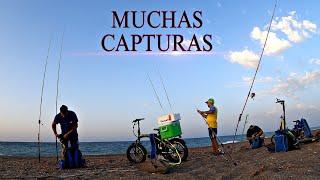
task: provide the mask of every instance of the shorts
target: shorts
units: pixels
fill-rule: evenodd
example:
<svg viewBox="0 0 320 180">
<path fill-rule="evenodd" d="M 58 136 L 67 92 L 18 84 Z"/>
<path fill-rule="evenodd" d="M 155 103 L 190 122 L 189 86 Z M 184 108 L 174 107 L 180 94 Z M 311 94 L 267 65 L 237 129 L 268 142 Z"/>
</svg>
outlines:
<svg viewBox="0 0 320 180">
<path fill-rule="evenodd" d="M 216 138 L 217 132 L 217 128 L 208 128 L 208 131 L 210 139 Z"/>
</svg>

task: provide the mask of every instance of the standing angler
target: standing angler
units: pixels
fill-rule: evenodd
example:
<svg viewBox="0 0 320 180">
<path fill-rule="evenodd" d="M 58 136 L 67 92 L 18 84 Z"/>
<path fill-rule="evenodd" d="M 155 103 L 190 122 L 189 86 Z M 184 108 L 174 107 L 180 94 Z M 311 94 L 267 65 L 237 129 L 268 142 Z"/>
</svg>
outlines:
<svg viewBox="0 0 320 180">
<path fill-rule="evenodd" d="M 212 147 L 214 155 L 219 155 L 219 152 L 217 138 L 217 117 L 218 111 L 216 107 L 214 105 L 214 100 L 215 99 L 211 98 L 207 101 L 205 102 L 209 108 L 209 110 L 207 111 L 203 111 L 197 110 L 198 113 L 205 118 L 207 122 L 209 135 L 212 145 Z"/>
<path fill-rule="evenodd" d="M 77 131 L 78 125 L 78 119 L 76 115 L 73 111 L 68 110 L 68 108 L 65 104 L 60 107 L 60 113 L 56 115 L 52 124 L 52 129 L 56 137 L 58 137 L 62 143 L 63 144 L 62 148 L 62 155 L 64 159 L 66 150 L 68 148 L 68 144 L 70 141 L 70 145 L 72 149 L 78 149 L 78 135 Z M 61 130 L 61 134 L 59 135 L 57 134 L 56 125 L 60 123 Z"/>
</svg>

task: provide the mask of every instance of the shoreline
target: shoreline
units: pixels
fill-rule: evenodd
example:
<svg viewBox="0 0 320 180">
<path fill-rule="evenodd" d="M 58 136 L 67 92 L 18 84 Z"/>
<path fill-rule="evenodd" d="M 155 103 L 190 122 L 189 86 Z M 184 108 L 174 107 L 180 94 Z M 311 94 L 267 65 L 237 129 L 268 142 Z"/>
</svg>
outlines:
<svg viewBox="0 0 320 180">
<path fill-rule="evenodd" d="M 240 142 L 233 144 L 225 144 L 226 151 L 231 153 L 232 157 L 239 165 L 235 166 L 230 162 L 219 156 L 213 156 L 211 152 L 211 147 L 194 148 L 190 148 L 188 160 L 180 165 L 168 168 L 163 166 L 155 169 L 148 158 L 146 162 L 139 164 L 133 164 L 129 162 L 124 154 L 112 155 L 84 155 L 88 167 L 84 168 L 62 170 L 56 169 L 56 162 L 55 157 L 43 157 L 39 165 L 37 157 L 24 157 L 0 156 L 0 178 L 10 179 L 15 178 L 44 178 L 91 179 L 111 179 L 134 179 L 144 177 L 141 179 L 184 179 L 188 176 L 188 179 L 265 179 L 298 179 L 303 177 L 305 179 L 316 179 L 320 177 L 320 143 L 316 142 L 302 145 L 300 150 L 296 150 L 283 153 L 269 153 L 265 147 L 254 150 L 250 149 L 247 142 Z M 266 139 L 266 144 L 270 143 L 270 139 Z M 167 174 L 162 173 L 167 172 Z"/>
</svg>

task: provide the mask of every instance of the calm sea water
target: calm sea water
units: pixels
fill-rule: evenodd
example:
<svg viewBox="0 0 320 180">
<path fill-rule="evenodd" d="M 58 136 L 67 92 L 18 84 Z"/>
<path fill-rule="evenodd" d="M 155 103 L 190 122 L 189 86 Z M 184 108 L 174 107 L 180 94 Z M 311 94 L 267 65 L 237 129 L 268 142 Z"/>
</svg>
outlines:
<svg viewBox="0 0 320 180">
<path fill-rule="evenodd" d="M 125 154 L 128 146 L 133 142 L 131 141 L 122 141 L 118 142 L 80 142 L 80 148 L 84 155 L 102 155 L 121 154 Z M 20 156 L 37 157 L 38 147 L 36 142 L 0 142 L 0 156 Z M 205 137 L 206 138 L 194 138 L 184 139 L 186 142 L 188 147 L 202 147 L 211 146 L 209 138 Z M 42 142 L 41 145 L 41 156 L 55 156 L 55 143 L 49 142 Z M 233 136 L 220 136 L 220 140 L 225 143 L 229 143 L 233 141 Z M 143 143 L 147 149 L 151 149 L 148 141 L 143 142 Z M 243 136 L 238 136 L 236 141 L 241 141 L 246 138 Z M 59 147 L 60 150 L 60 144 Z"/>
<path fill-rule="evenodd" d="M 128 146 L 133 142 L 131 141 L 121 141 L 117 142 L 80 142 L 80 149 L 84 155 L 104 155 L 121 154 L 125 154 Z M 36 142 L 0 142 L 0 156 L 15 156 L 32 157 L 36 157 L 38 152 L 38 147 Z M 202 138 L 189 138 L 185 139 L 187 146 L 191 148 L 198 147 L 204 147 L 211 146 L 211 143 L 208 137 Z M 56 151 L 55 150 L 55 142 L 42 142 L 41 145 L 41 156 L 55 156 Z M 233 142 L 233 136 L 219 136 L 220 141 L 225 144 Z M 238 141 L 244 141 L 246 137 L 243 135 L 238 135 L 236 139 Z M 143 144 L 147 149 L 150 149 L 150 144 L 148 141 L 144 141 Z M 270 137 L 275 133 L 271 132 L 267 132 L 265 137 Z M 314 130 L 316 129 L 320 129 L 320 127 L 315 128 L 310 128 Z M 59 149 L 60 152 L 60 145 L 58 145 Z"/>
</svg>

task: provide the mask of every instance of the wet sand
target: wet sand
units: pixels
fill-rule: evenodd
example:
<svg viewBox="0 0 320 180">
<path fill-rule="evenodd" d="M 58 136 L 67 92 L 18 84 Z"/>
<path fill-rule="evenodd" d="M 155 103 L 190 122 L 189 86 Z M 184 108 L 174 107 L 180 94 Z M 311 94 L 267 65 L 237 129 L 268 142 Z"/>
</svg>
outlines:
<svg viewBox="0 0 320 180">
<path fill-rule="evenodd" d="M 255 150 L 249 149 L 247 142 L 243 142 L 232 145 L 225 145 L 226 150 L 232 153 L 232 158 L 239 164 L 235 166 L 221 157 L 216 157 L 212 155 L 210 147 L 190 149 L 188 161 L 184 162 L 180 165 L 168 168 L 162 167 L 155 169 L 149 160 L 141 164 L 133 164 L 128 162 L 125 155 L 95 156 L 85 156 L 88 167 L 86 168 L 63 170 L 56 169 L 56 161 L 54 157 L 43 157 L 40 165 L 37 158 L 29 157 L 0 157 L 0 178 L 8 179 L 19 178 L 42 178 L 55 179 L 59 178 L 76 179 L 320 179 L 320 142 L 302 145 L 301 149 L 283 153 L 269 153 L 265 147 Z M 270 140 L 266 140 L 267 145 Z M 162 173 L 167 170 L 166 174 Z"/>
</svg>

